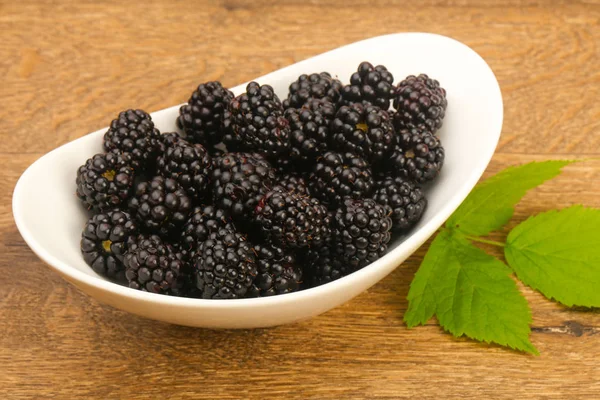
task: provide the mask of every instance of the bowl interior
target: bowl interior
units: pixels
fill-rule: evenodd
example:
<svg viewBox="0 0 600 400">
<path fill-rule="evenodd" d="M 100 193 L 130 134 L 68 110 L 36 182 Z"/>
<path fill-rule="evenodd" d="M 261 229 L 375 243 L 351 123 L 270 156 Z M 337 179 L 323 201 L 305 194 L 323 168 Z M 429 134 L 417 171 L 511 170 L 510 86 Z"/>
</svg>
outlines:
<svg viewBox="0 0 600 400">
<path fill-rule="evenodd" d="M 383 64 L 393 73 L 396 83 L 411 74 L 425 73 L 438 80 L 447 91 L 448 105 L 443 126 L 439 134 L 446 151 L 445 165 L 439 178 L 426 188 L 429 204 L 423 218 L 408 236 L 396 239 L 391 245 L 385 262 L 375 263 L 359 272 L 366 275 L 376 273 L 378 279 L 386 275 L 427 239 L 464 199 L 485 169 L 493 153 L 499 138 L 502 122 L 502 100 L 497 81 L 487 64 L 473 51 L 459 42 L 442 36 L 416 33 L 408 33 L 383 36 L 352 44 L 295 64 L 256 79 L 259 83 L 272 85 L 279 96 L 285 99 L 289 85 L 301 73 L 328 71 L 345 83 L 361 61 L 367 60 L 375 64 Z M 77 168 L 93 155 L 102 151 L 101 140 L 106 127 L 54 150 L 37 161 L 23 174 L 15 190 L 13 208 L 19 230 L 31 248 L 54 268 L 76 281 L 85 280 L 87 284 L 97 285 L 101 279 L 82 259 L 79 246 L 81 231 L 88 217 L 75 195 L 75 177 Z M 179 106 L 152 113 L 155 124 L 163 133 L 176 130 L 175 122 Z M 244 92 L 245 83 L 232 89 L 236 95 Z M 382 271 L 374 272 L 378 268 L 386 268 Z M 135 292 L 127 288 L 119 288 L 131 292 Z M 344 285 L 336 282 L 330 285 Z"/>
</svg>

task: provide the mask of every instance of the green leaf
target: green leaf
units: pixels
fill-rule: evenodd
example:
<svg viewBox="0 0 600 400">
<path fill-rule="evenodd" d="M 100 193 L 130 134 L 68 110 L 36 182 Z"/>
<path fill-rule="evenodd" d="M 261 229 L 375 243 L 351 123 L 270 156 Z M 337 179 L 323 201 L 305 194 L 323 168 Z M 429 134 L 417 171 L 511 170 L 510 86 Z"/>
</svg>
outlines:
<svg viewBox="0 0 600 400">
<path fill-rule="evenodd" d="M 417 325 L 424 325 L 427 321 L 433 317 L 436 307 L 436 298 L 432 284 L 438 282 L 439 278 L 433 275 L 435 270 L 441 270 L 446 263 L 449 257 L 448 252 L 450 250 L 449 233 L 447 230 L 442 230 L 436 237 L 430 246 L 416 274 L 412 281 L 407 298 L 409 302 L 408 309 L 404 316 L 404 320 L 408 327 L 413 327 Z"/>
<path fill-rule="evenodd" d="M 534 162 L 506 169 L 477 185 L 446 223 L 446 227 L 455 228 L 468 235 L 485 235 L 504 226 L 511 218 L 514 212 L 514 206 L 529 190 L 558 175 L 563 167 L 573 162 L 566 160 Z"/>
<path fill-rule="evenodd" d="M 434 313 L 443 328 L 458 337 L 464 335 L 480 341 L 491 342 L 534 354 L 539 354 L 529 340 L 531 317 L 531 312 L 525 299 L 520 293 L 511 277 L 511 271 L 503 263 L 474 246 L 459 233 L 454 233 L 444 229 L 437 235 L 412 283 L 408 296 L 409 306 L 404 318 L 409 327 L 425 323 Z"/>
<path fill-rule="evenodd" d="M 600 307 L 600 210 L 575 206 L 559 211 L 550 211 L 530 218 L 513 229 L 508 236 L 505 251 L 506 260 L 514 270 L 521 281 L 548 297 L 568 306 L 576 305 L 590 307 Z"/>
</svg>

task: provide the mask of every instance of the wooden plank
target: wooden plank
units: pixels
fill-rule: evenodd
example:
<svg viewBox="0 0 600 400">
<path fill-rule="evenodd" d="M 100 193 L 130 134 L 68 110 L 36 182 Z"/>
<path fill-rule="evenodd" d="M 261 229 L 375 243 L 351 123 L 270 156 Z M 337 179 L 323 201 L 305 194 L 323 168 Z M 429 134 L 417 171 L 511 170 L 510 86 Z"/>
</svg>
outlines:
<svg viewBox="0 0 600 400">
<path fill-rule="evenodd" d="M 409 330 L 402 323 L 408 287 L 424 253 L 425 246 L 380 283 L 348 303 L 310 321 L 289 326 L 248 331 L 214 331 L 173 326 L 133 316 L 94 301 L 52 273 L 25 245 L 14 225 L 10 203 L 15 182 L 26 167 L 45 152 L 107 124 L 119 110 L 134 107 L 156 110 L 185 101 L 196 83 L 215 78 L 230 86 L 349 42 L 396 31 L 430 31 L 450 35 L 470 45 L 490 63 L 501 84 L 505 105 L 505 123 L 500 145 L 485 176 L 517 163 L 553 158 L 586 159 L 600 156 L 600 49 L 600 2 L 594 1 L 471 0 L 377 1 L 368 7 L 358 1 L 241 1 L 201 2 L 56 2 L 47 4 L 33 1 L 0 2 L 0 20 L 3 36 L 0 47 L 0 72 L 4 77 L 0 115 L 0 277 L 0 398 L 126 398 L 229 399 L 279 397 L 305 399 L 496 398 L 596 398 L 600 392 L 600 311 L 565 308 L 520 285 L 532 308 L 534 317 L 532 340 L 543 355 L 533 357 L 445 335 L 433 319 L 427 326 Z M 578 203 L 600 208 L 600 161 L 588 161 L 569 166 L 564 174 L 528 194 L 518 206 L 511 226 L 533 214 Z M 503 240 L 502 231 L 492 238 Z"/>
</svg>

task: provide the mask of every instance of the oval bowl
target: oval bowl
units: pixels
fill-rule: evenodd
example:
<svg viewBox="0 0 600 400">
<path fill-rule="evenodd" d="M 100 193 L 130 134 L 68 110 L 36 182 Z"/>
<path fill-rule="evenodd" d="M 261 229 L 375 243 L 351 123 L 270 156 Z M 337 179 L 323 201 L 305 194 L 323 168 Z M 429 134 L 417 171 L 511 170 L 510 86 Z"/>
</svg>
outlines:
<svg viewBox="0 0 600 400">
<path fill-rule="evenodd" d="M 360 61 L 368 60 L 373 63 L 386 65 L 398 81 L 411 74 L 425 73 L 438 80 L 447 91 L 448 105 L 443 127 L 439 133 L 446 150 L 446 161 L 442 172 L 434 184 L 426 188 L 429 203 L 423 218 L 411 233 L 392 242 L 386 255 L 364 268 L 346 277 L 322 286 L 290 294 L 264 298 L 231 300 L 209 300 L 173 297 L 142 292 L 112 283 L 97 275 L 83 260 L 79 247 L 81 231 L 87 219 L 86 213 L 74 194 L 76 169 L 88 158 L 101 151 L 102 137 L 107 128 L 103 128 L 57 148 L 34 162 L 20 177 L 13 194 L 13 212 L 17 227 L 29 247 L 57 273 L 84 292 L 101 302 L 137 315 L 180 325 L 213 328 L 248 328 L 265 327 L 296 322 L 321 314 L 351 299 L 381 280 L 404 261 L 435 232 L 468 195 L 488 165 L 499 139 L 503 118 L 502 96 L 498 83 L 491 69 L 479 55 L 467 46 L 448 37 L 424 33 L 399 33 L 372 38 L 347 45 L 297 63 L 256 79 L 260 84 L 271 84 L 282 99 L 287 96 L 288 85 L 302 73 L 328 71 L 346 83 Z M 179 105 L 151 114 L 156 126 L 162 132 L 175 131 Z M 232 89 L 236 96 L 244 91 L 245 83 Z"/>
</svg>

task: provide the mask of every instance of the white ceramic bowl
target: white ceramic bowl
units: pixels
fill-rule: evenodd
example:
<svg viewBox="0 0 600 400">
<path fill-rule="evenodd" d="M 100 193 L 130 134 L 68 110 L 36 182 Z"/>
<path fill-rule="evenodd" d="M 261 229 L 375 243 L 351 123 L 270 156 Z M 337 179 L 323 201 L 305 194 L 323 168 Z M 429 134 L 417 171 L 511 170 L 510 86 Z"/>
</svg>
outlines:
<svg viewBox="0 0 600 400">
<path fill-rule="evenodd" d="M 503 107 L 500 89 L 494 74 L 484 60 L 467 46 L 447 37 L 422 33 L 401 33 L 377 37 L 345 46 L 284 68 L 257 79 L 260 84 L 271 84 L 281 98 L 286 98 L 288 85 L 302 73 L 329 71 L 345 82 L 361 61 L 367 60 L 373 63 L 386 65 L 396 78 L 396 83 L 410 74 L 426 73 L 439 80 L 447 91 L 448 107 L 440 135 L 446 150 L 446 161 L 441 175 L 427 191 L 429 202 L 425 215 L 409 235 L 393 242 L 387 255 L 363 269 L 336 281 L 313 289 L 267 298 L 231 300 L 207 300 L 172 297 L 142 292 L 114 284 L 97 275 L 84 261 L 80 253 L 80 234 L 87 218 L 83 208 L 74 194 L 76 169 L 88 158 L 102 150 L 101 144 L 104 128 L 60 147 L 40 158 L 23 173 L 16 186 L 13 197 L 13 213 L 18 228 L 25 241 L 38 256 L 65 279 L 99 301 L 141 316 L 182 325 L 216 328 L 245 328 L 264 327 L 300 321 L 322 313 L 351 299 L 376 283 L 397 267 L 431 236 L 461 203 L 479 179 L 491 159 L 500 135 L 503 117 Z M 152 113 L 156 126 L 163 132 L 174 131 L 179 106 Z M 232 89 L 236 95 L 243 93 L 246 83 Z"/>
</svg>

